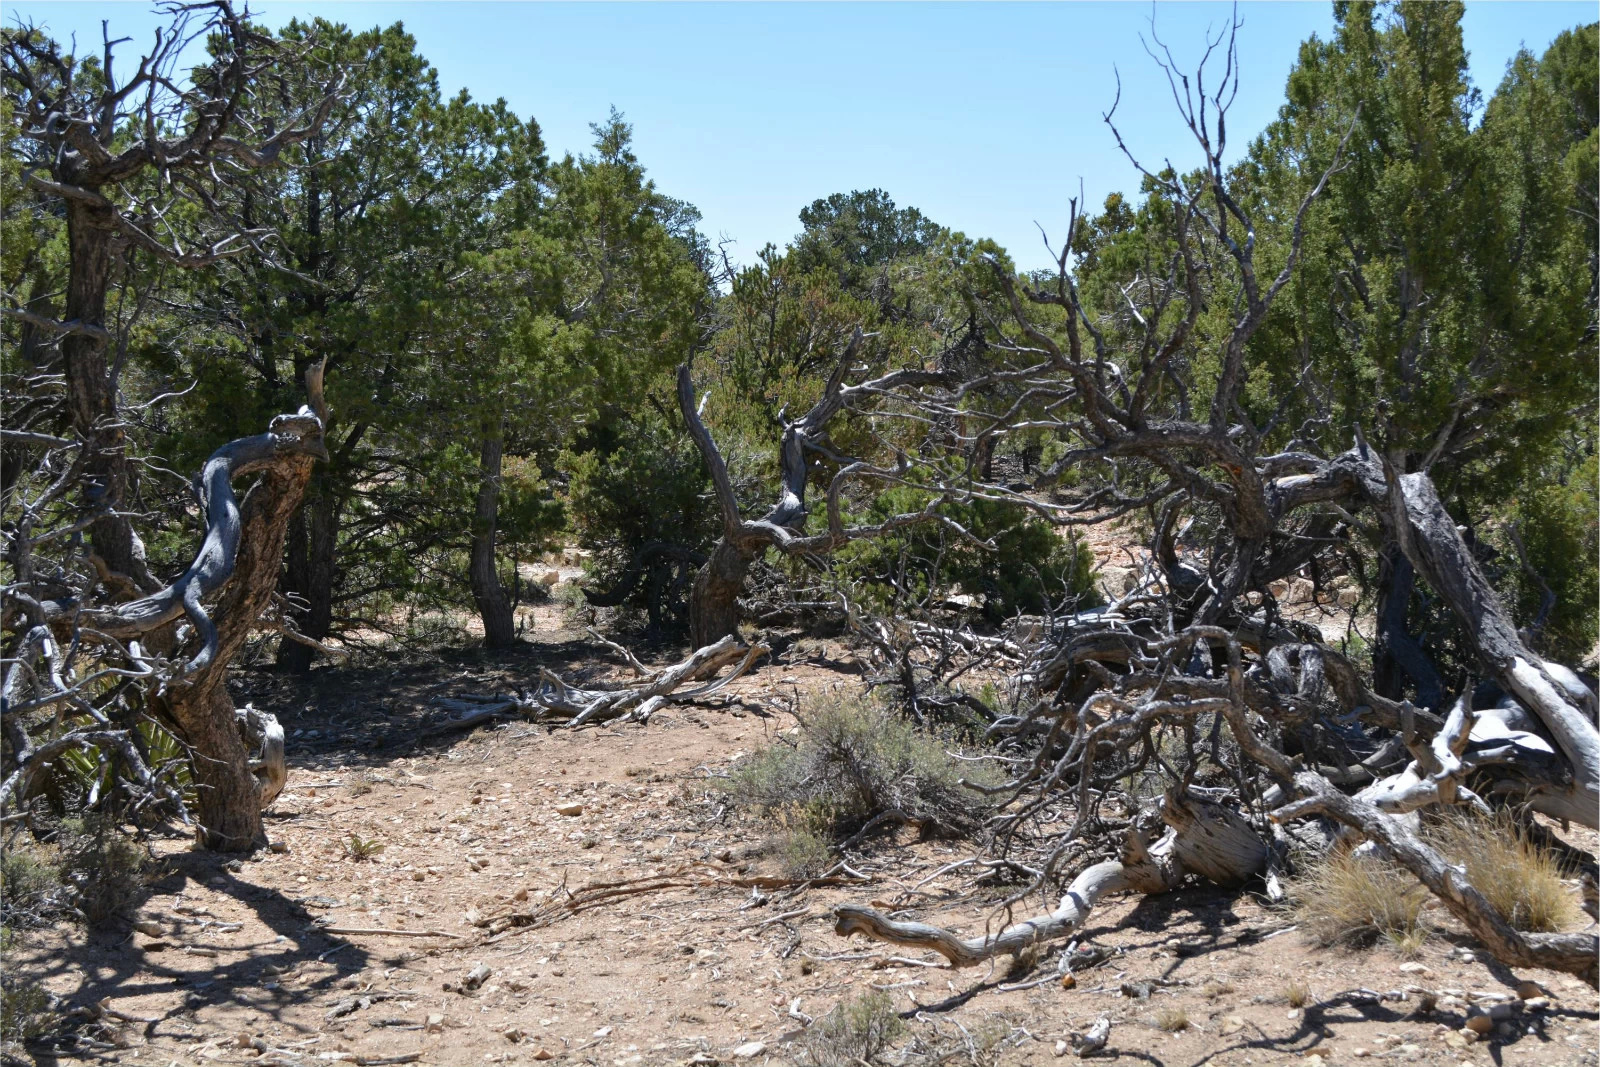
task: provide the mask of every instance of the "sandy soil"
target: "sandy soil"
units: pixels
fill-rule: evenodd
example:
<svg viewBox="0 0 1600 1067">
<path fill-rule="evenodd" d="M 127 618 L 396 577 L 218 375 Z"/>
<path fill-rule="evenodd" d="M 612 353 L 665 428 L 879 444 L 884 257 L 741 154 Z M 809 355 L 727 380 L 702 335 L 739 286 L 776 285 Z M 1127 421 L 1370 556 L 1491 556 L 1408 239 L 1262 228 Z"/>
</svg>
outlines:
<svg viewBox="0 0 1600 1067">
<path fill-rule="evenodd" d="M 748 888 L 751 876 L 777 874 L 757 828 L 726 808 L 714 784 L 732 761 L 795 726 L 788 709 L 797 691 L 858 684 L 845 651 L 769 665 L 734 685 L 730 702 L 659 712 L 648 725 L 561 731 L 519 723 L 429 738 L 432 695 L 504 689 L 533 677 L 539 665 L 576 672 L 613 669 L 547 610 L 538 639 L 508 655 L 412 656 L 378 667 L 318 672 L 303 682 L 255 672 L 240 677 L 240 694 L 277 713 L 290 733 L 291 787 L 267 815 L 274 848 L 244 861 L 160 845 L 167 872 L 136 911 L 145 933 L 127 924 L 91 934 L 68 926 L 34 936 L 5 963 L 80 1006 L 103 1005 L 93 1041 L 39 1056 L 40 1062 L 305 1065 L 331 1062 L 677 1064 L 790 1062 L 807 1020 L 868 989 L 886 990 L 909 1023 L 906 1039 L 950 1053 L 945 1062 L 1052 1063 L 1063 1040 L 1105 1015 L 1113 1025 L 1104 1061 L 1168 1065 L 1343 1064 L 1372 1060 L 1434 1064 L 1595 1065 L 1596 994 L 1564 975 L 1511 971 L 1475 958 L 1466 939 L 1438 936 L 1411 965 L 1383 947 L 1362 953 L 1318 950 L 1252 894 L 1195 889 L 1156 898 L 1118 898 L 1096 911 L 1079 941 L 1113 951 L 1064 990 L 1047 952 L 1032 973 L 948 968 L 936 957 L 835 937 L 829 909 L 842 902 L 870 902 L 972 932 L 990 922 L 1003 887 L 976 890 L 959 872 L 925 881 L 962 846 L 883 837 L 850 855 L 868 884 L 789 890 Z M 694 881 L 615 897 L 540 927 L 480 925 L 506 913 L 546 910 L 588 885 L 682 871 L 693 863 Z M 1526 1011 L 1473 1045 L 1458 1035 L 1468 1000 L 1510 996 L 1531 979 L 1552 995 L 1547 1011 Z M 1304 1009 L 1286 1002 L 1295 983 L 1310 990 Z M 1157 1028 L 1182 1011 L 1189 1026 L 1176 1034 Z M 1449 997 L 1427 1013 L 1425 991 Z"/>
</svg>

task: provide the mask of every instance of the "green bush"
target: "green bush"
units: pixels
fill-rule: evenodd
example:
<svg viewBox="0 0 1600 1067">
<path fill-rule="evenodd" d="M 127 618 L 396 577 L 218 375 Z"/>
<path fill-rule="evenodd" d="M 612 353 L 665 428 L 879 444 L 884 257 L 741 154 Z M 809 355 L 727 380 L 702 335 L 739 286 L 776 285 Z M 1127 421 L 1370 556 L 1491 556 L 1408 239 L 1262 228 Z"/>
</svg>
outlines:
<svg viewBox="0 0 1600 1067">
<path fill-rule="evenodd" d="M 0 925 L 9 930 L 40 924 L 48 921 L 58 913 L 66 896 L 64 878 L 59 857 L 51 847 L 24 838 L 6 847 L 0 858 Z"/>
<path fill-rule="evenodd" d="M 91 925 L 99 925 L 124 914 L 132 907 L 147 884 L 152 858 L 148 850 L 128 835 L 110 818 L 93 816 L 85 818 L 64 820 L 58 839 L 62 857 L 62 877 L 72 888 L 74 905 Z"/>
<path fill-rule="evenodd" d="M 1512 518 L 1526 551 L 1528 564 L 1556 596 L 1542 632 L 1543 651 L 1559 661 L 1576 662 L 1588 656 L 1595 644 L 1600 621 L 1595 608 L 1600 592 L 1600 526 L 1595 519 L 1600 510 L 1600 466 L 1592 455 L 1563 479 L 1534 486 L 1515 502 Z M 1518 566 L 1508 582 L 1518 624 L 1527 624 L 1536 617 L 1545 591 L 1537 579 Z"/>
<path fill-rule="evenodd" d="M 795 1052 L 797 1061 L 807 1067 L 857 1067 L 875 1062 L 905 1030 L 905 1024 L 894 1010 L 891 997 L 884 991 L 872 991 L 840 1003 L 807 1029 Z"/>
<path fill-rule="evenodd" d="M 34 982 L 23 981 L 9 975 L 0 979 L 0 1047 L 13 1042 L 24 1041 L 39 1037 L 53 1029 L 59 1020 L 59 1015 L 51 1009 L 51 999 L 47 991 Z M 12 1062 L 8 1056 L 5 1062 Z"/>
<path fill-rule="evenodd" d="M 958 836 L 977 830 L 988 808 L 985 795 L 962 784 L 962 779 L 987 784 L 995 779 L 984 763 L 960 763 L 947 753 L 945 743 L 859 695 L 826 694 L 812 698 L 800 714 L 800 735 L 797 742 L 778 741 L 744 760 L 735 770 L 729 788 L 736 802 L 763 815 L 775 830 L 775 849 L 794 874 L 810 874 L 828 866 L 830 848 L 884 813 L 897 812 L 907 821 L 920 823 L 925 833 Z"/>
</svg>

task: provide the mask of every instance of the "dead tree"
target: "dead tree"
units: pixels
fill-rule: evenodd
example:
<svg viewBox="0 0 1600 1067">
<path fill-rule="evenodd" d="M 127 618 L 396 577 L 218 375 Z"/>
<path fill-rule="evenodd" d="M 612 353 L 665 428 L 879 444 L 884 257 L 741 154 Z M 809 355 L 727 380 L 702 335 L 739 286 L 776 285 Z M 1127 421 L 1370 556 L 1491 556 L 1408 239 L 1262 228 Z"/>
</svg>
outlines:
<svg viewBox="0 0 1600 1067">
<path fill-rule="evenodd" d="M 93 745 L 119 753 L 129 774 L 187 815 L 179 798 L 154 782 L 129 729 L 135 711 L 153 717 L 187 745 L 197 794 L 198 839 L 207 848 L 244 852 L 266 843 L 260 811 L 282 790 L 286 775 L 282 732 L 273 716 L 248 708 L 235 710 L 225 684 L 228 666 L 267 609 L 276 589 L 288 519 L 298 505 L 316 459 L 325 457 L 322 431 L 326 420 L 320 366 L 307 375 L 309 406 L 274 419 L 265 433 L 231 442 L 214 451 L 194 485 L 205 521 L 205 535 L 192 563 L 169 585 L 134 601 L 109 595 L 93 560 L 70 548 L 110 505 L 94 509 L 72 508 L 69 497 L 86 468 L 90 442 L 32 437 L 39 454 L 31 475 L 8 487 L 6 556 L 16 578 L 3 589 L 6 639 L 3 722 L 6 750 L 0 809 L 25 802 L 37 772 L 65 748 Z M 77 724 L 36 745 L 29 731 L 33 724 L 66 723 L 69 713 Z M 233 482 L 251 476 L 257 479 L 240 502 Z"/>
<path fill-rule="evenodd" d="M 138 253 L 180 268 L 200 268 L 246 252 L 264 253 L 262 242 L 270 234 L 230 215 L 218 202 L 218 185 L 238 181 L 249 171 L 278 164 L 287 148 L 313 135 L 328 116 L 340 84 L 335 74 L 319 100 L 309 102 L 299 122 L 277 131 L 253 129 L 250 113 L 253 86 L 274 63 L 307 61 L 306 55 L 288 55 L 234 10 L 230 0 L 164 6 L 172 19 L 124 82 L 115 77 L 115 46 L 123 42 L 105 35 L 98 69 L 86 65 L 32 28 L 6 30 L 0 41 L 0 80 L 19 128 L 14 145 L 27 183 L 40 198 L 59 201 L 66 223 L 70 263 L 63 304 L 57 312 L 30 296 L 7 293 L 3 313 L 59 342 L 60 367 L 65 376 L 67 424 L 86 445 L 82 487 L 96 500 L 109 501 L 90 528 L 94 551 L 130 598 L 158 587 L 144 562 L 143 548 L 122 510 L 129 490 L 130 467 L 117 398 L 121 359 L 111 349 L 115 324 L 107 322 L 107 299 L 119 257 Z M 198 37 L 215 43 L 214 56 L 185 83 L 176 68 L 187 45 Z"/>
<path fill-rule="evenodd" d="M 1070 257 L 1080 223 L 1075 204 L 1053 277 L 1036 285 L 993 263 L 1002 309 L 991 318 L 992 348 L 1031 360 L 1030 391 L 1046 405 L 998 410 L 975 437 L 1004 433 L 1023 419 L 1072 443 L 1036 485 L 1051 490 L 1069 468 L 1090 474 L 1075 490 L 1032 505 L 1061 524 L 1100 523 L 1140 510 L 1155 517 L 1148 572 L 1133 592 L 1104 609 L 1049 619 L 1002 657 L 993 646 L 969 651 L 1007 675 L 1014 708 L 989 708 L 989 733 L 1011 774 L 996 792 L 991 846 L 1005 855 L 1026 845 L 1039 850 L 1031 883 L 1006 901 L 1004 929 L 974 939 L 856 907 L 838 909 L 838 932 L 935 949 L 960 966 L 1072 933 L 1106 892 L 1164 892 L 1189 872 L 1226 885 L 1261 876 L 1274 893 L 1292 834 L 1314 849 L 1333 847 L 1333 835 L 1298 821 L 1315 814 L 1341 826 L 1339 848 L 1364 839 L 1411 871 L 1505 963 L 1557 968 L 1596 983 L 1596 934 L 1522 934 L 1416 835 L 1420 811 L 1507 802 L 1592 827 L 1600 822 L 1600 746 L 1596 693 L 1570 670 L 1530 650 L 1438 495 L 1427 469 L 1406 470 L 1407 455 L 1375 449 L 1355 427 L 1353 447 L 1331 457 L 1303 440 L 1273 452 L 1243 403 L 1252 339 L 1296 268 L 1307 212 L 1339 165 L 1338 158 L 1312 185 L 1293 218 L 1282 266 L 1271 279 L 1257 277 L 1254 223 L 1230 190 L 1222 132 L 1236 68 L 1230 39 L 1220 87 L 1171 75 L 1180 110 L 1205 158 L 1196 180 L 1139 169 L 1172 208 L 1170 259 L 1127 300 L 1131 342 L 1113 346 L 1106 323 L 1082 299 Z M 1386 697 L 1313 627 L 1286 620 L 1270 588 L 1333 551 L 1368 551 L 1413 574 L 1449 607 L 1488 691 L 1438 672 L 1416 692 L 1428 707 Z M 883 672 L 918 700 L 950 698 L 954 678 L 974 674 L 973 663 L 952 664 L 949 640 L 898 620 L 869 620 L 885 662 L 916 667 Z M 1217 376 L 1209 399 L 1193 405 L 1174 363 L 1200 344 L 1213 344 Z M 1053 911 L 1014 923 L 1014 909 L 1088 859 Z M 1215 521 L 1209 544 L 1180 553 L 1175 531 L 1201 513 Z M 1126 782 L 1149 773 L 1168 783 L 1158 812 L 1131 796 Z M 1234 309 L 1226 331 L 1209 339 L 1196 331 L 1206 301 Z M 1154 843 L 1146 825 L 1155 816 L 1167 827 Z M 927 393 L 923 405 L 936 410 L 949 400 Z M 1064 320 L 1037 315 L 1052 306 Z"/>
</svg>

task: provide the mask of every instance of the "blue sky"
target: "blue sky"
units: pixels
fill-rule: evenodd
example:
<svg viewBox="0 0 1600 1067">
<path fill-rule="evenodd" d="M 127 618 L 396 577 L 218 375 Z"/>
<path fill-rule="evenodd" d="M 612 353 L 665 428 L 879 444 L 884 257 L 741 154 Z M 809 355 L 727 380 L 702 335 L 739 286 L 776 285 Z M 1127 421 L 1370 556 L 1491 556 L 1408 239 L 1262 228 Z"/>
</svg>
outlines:
<svg viewBox="0 0 1600 1067">
<path fill-rule="evenodd" d="M 1150 162 L 1169 157 L 1182 167 L 1198 158 L 1139 35 L 1149 36 L 1152 6 L 1144 3 L 872 3 L 696 4 L 416 2 L 311 3 L 268 0 L 250 7 L 269 26 L 312 14 L 360 27 L 403 21 L 449 92 L 465 86 L 477 98 L 504 97 L 520 115 L 537 118 L 552 155 L 588 150 L 589 130 L 615 104 L 634 126 L 637 152 L 662 191 L 697 205 L 709 237 L 731 236 L 734 259 L 748 263 L 765 242 L 783 244 L 795 234 L 801 207 L 832 192 L 879 187 L 946 226 L 1000 241 L 1025 268 L 1046 263 L 1036 222 L 1054 237 L 1064 231 L 1068 198 L 1082 189 L 1090 205 L 1137 183 L 1100 116 L 1114 99 L 1114 67 L 1124 86 L 1119 121 L 1132 149 Z M 1300 40 L 1332 29 L 1331 3 L 1274 1 L 1240 4 L 1241 92 L 1229 122 L 1236 152 L 1275 115 Z M 1596 18 L 1591 2 L 1472 0 L 1463 23 L 1474 82 L 1489 96 L 1519 45 L 1540 53 L 1559 31 Z M 113 36 L 134 36 L 126 56 L 162 22 L 145 3 L 6 3 L 6 23 L 24 19 L 97 48 L 101 19 L 109 19 Z M 1205 30 L 1226 26 L 1228 4 L 1201 1 L 1155 5 L 1155 30 L 1186 64 L 1198 58 Z"/>
</svg>

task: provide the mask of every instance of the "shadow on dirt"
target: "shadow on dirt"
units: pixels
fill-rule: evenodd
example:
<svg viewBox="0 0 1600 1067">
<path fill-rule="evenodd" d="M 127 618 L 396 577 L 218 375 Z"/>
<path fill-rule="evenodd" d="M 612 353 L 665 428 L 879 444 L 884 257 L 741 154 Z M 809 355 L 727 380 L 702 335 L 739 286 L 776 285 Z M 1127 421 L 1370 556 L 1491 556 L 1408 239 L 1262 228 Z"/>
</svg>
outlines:
<svg viewBox="0 0 1600 1067">
<path fill-rule="evenodd" d="M 256 1012 L 264 1026 L 277 1023 L 290 1033 L 274 1040 L 287 1044 L 316 1032 L 287 1020 L 287 1009 L 323 996 L 345 979 L 384 959 L 370 950 L 319 931 L 314 916 L 301 901 L 241 880 L 228 865 L 240 860 L 217 854 L 196 852 L 167 857 L 167 874 L 151 887 L 151 894 L 172 897 L 200 884 L 227 895 L 249 908 L 273 936 L 249 944 L 211 945 L 199 938 L 209 921 L 204 914 L 162 914 L 163 937 L 134 937 L 126 922 L 116 921 L 37 959 L 8 958 L 9 976 L 28 983 L 64 978 L 76 987 L 64 997 L 63 1010 L 100 1021 L 95 1038 L 82 1027 L 59 1032 L 52 1041 L 28 1047 L 38 1064 L 52 1064 L 117 1051 L 116 1031 L 137 1035 L 132 1041 L 200 1042 L 206 1038 L 194 1019 L 197 1010 L 228 1003 Z M 135 997 L 186 990 L 180 1003 L 159 1016 L 143 1016 L 129 1006 Z"/>
</svg>

